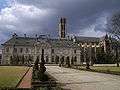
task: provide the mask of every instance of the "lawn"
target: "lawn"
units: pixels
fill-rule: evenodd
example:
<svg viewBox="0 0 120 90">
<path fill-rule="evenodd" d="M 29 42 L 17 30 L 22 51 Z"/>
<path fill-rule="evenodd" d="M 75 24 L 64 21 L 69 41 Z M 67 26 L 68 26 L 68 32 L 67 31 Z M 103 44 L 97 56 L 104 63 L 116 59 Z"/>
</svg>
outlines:
<svg viewBox="0 0 120 90">
<path fill-rule="evenodd" d="M 111 74 L 120 75 L 120 67 L 110 66 L 90 66 L 90 69 L 87 70 L 85 66 L 74 66 L 73 68 L 77 69 L 90 71 L 95 72 L 107 73 Z"/>
<path fill-rule="evenodd" d="M 28 67 L 20 66 L 0 66 L 0 88 L 7 87 L 16 87 L 16 86 L 22 77 L 28 69 Z"/>
<path fill-rule="evenodd" d="M 98 66 L 94 67 L 91 67 L 91 69 L 96 71 L 100 71 L 103 72 L 101 71 L 106 72 L 116 73 L 120 74 L 120 67 L 110 66 Z"/>
</svg>

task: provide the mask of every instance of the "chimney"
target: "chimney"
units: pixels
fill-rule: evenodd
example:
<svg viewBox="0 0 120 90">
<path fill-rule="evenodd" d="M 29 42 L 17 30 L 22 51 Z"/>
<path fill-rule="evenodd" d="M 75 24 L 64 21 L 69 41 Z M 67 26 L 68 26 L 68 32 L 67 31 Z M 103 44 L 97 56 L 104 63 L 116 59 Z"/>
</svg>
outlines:
<svg viewBox="0 0 120 90">
<path fill-rule="evenodd" d="M 25 39 L 26 38 L 26 34 L 24 34 Z"/>
<path fill-rule="evenodd" d="M 35 38 L 37 38 L 37 34 L 36 33 Z"/>
<path fill-rule="evenodd" d="M 76 36 L 73 36 L 73 42 L 76 42 Z"/>
<path fill-rule="evenodd" d="M 18 36 L 15 32 L 12 36 L 13 38 Z"/>
</svg>

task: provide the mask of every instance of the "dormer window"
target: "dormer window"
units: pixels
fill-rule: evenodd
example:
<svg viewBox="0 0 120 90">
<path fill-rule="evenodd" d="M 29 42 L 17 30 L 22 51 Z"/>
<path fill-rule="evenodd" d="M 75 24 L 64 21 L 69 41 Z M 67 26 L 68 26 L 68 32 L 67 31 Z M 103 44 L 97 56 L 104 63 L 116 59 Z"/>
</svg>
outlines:
<svg viewBox="0 0 120 90">
<path fill-rule="evenodd" d="M 9 52 L 9 47 L 7 47 L 6 50 L 6 52 Z"/>
<path fill-rule="evenodd" d="M 26 43 L 28 44 L 31 43 L 27 41 Z"/>
</svg>

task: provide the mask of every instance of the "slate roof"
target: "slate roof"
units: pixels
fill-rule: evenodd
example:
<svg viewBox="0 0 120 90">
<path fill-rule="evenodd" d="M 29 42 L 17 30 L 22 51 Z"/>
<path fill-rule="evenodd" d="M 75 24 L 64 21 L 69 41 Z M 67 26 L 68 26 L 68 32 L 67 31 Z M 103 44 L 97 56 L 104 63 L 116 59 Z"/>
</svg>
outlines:
<svg viewBox="0 0 120 90">
<path fill-rule="evenodd" d="M 38 39 L 41 43 L 43 40 L 45 44 L 46 42 L 50 45 L 52 46 L 50 47 L 58 47 L 73 48 L 80 48 L 77 43 L 75 43 L 71 40 L 63 39 L 65 40 L 55 39 L 40 38 Z M 5 45 L 15 45 L 18 46 L 16 45 L 21 46 L 33 46 L 36 42 L 36 38 L 26 37 L 20 37 L 16 36 L 18 37 L 13 37 L 9 40 L 3 44 L 2 43 L 3 47 Z M 91 37 L 74 37 L 76 38 L 76 42 L 80 42 L 78 43 L 83 42 L 83 43 L 86 42 L 87 43 L 92 42 L 96 42 L 96 43 L 100 41 L 101 38 Z M 111 41 L 116 41 L 114 40 L 113 40 Z"/>
<path fill-rule="evenodd" d="M 44 40 L 46 43 L 50 43 L 48 44 L 52 46 L 50 47 L 67 47 L 68 48 L 73 47 L 71 48 L 75 47 L 74 48 L 79 46 L 72 41 L 68 40 L 51 39 L 40 38 L 38 39 L 40 44 L 40 41 L 42 44 Z M 22 46 L 26 45 L 27 46 L 31 46 L 35 44 L 36 42 L 36 38 L 24 37 L 14 37 L 12 38 L 3 44 L 2 43 L 3 47 L 5 45 L 12 45 L 21 46 L 22 44 Z"/>
<path fill-rule="evenodd" d="M 92 37 L 85 37 L 79 36 L 81 37 L 75 37 L 77 43 L 78 42 L 89 42 L 87 43 L 92 42 L 99 42 L 100 40 L 100 38 Z"/>
<path fill-rule="evenodd" d="M 4 45 L 34 45 L 35 41 L 35 38 L 25 37 L 14 37 L 12 38 L 3 44 Z"/>
<path fill-rule="evenodd" d="M 72 48 L 70 47 L 75 48 L 79 48 L 78 44 L 77 44 L 70 40 L 62 39 L 64 40 L 54 39 L 50 39 L 50 41 L 49 41 L 51 46 L 54 47 L 61 47 Z"/>
</svg>

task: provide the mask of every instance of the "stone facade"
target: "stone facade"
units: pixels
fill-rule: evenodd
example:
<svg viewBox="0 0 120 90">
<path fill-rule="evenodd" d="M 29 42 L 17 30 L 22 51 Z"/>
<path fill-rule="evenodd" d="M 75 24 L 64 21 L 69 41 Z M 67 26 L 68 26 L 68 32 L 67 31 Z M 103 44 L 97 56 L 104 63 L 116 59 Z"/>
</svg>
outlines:
<svg viewBox="0 0 120 90">
<path fill-rule="evenodd" d="M 19 36 L 14 34 L 12 38 L 3 44 L 4 48 L 2 51 L 2 55 L 3 59 L 2 60 L 2 64 L 9 64 L 11 63 L 10 59 L 12 58 L 10 57 L 16 56 L 14 57 L 19 57 L 19 63 L 22 63 L 23 56 L 25 60 L 24 63 L 34 63 L 34 62 L 38 56 L 40 60 L 41 58 L 41 53 L 43 48 L 44 50 L 44 58 L 47 64 L 48 63 L 60 63 L 61 58 L 65 59 L 64 60 L 64 65 L 66 62 L 66 58 L 69 57 L 70 61 L 70 63 L 73 63 L 72 60 L 74 57 L 74 64 L 83 64 L 88 58 L 90 61 L 92 65 L 92 60 L 96 58 L 96 51 L 98 48 L 103 49 L 104 52 L 109 52 L 111 49 L 111 45 L 105 45 L 108 44 L 108 40 L 107 43 L 104 37 L 101 42 L 101 38 L 93 38 L 96 40 L 91 40 L 91 42 L 89 37 L 89 41 L 86 41 L 85 36 L 83 40 L 78 40 L 77 38 L 69 39 L 54 39 L 48 38 L 36 37 L 32 38 L 28 37 L 19 37 Z M 82 38 L 84 37 L 80 37 L 78 38 Z"/>
<path fill-rule="evenodd" d="M 12 38 L 3 44 L 2 57 L 2 64 L 9 64 L 13 63 L 22 64 L 34 63 L 34 62 L 38 56 L 40 60 L 41 58 L 41 53 L 43 48 L 44 50 L 44 59 L 46 63 L 57 63 L 55 64 L 61 63 L 61 59 L 62 60 L 64 65 L 69 57 L 70 63 L 70 64 L 74 64 L 76 65 L 83 64 L 88 58 L 91 63 L 91 65 L 93 64 L 92 60 L 96 59 L 96 53 L 97 49 L 100 49 L 104 51 L 105 53 L 110 52 L 113 50 L 111 40 L 106 34 L 106 36 L 101 38 L 91 37 L 75 37 L 77 36 L 66 38 L 66 20 L 65 18 L 61 18 L 60 20 L 59 27 L 59 39 L 53 39 L 44 35 L 37 36 L 37 35 L 34 37 L 28 37 L 27 38 L 26 33 L 24 37 L 20 37 L 16 34 L 17 33 L 13 34 Z M 13 58 L 18 58 L 16 59 Z"/>
<path fill-rule="evenodd" d="M 3 52 L 3 58 L 2 63 L 5 64 L 10 64 L 11 60 L 10 62 L 10 57 L 16 56 L 17 57 L 18 55 L 19 59 L 19 63 L 21 62 L 20 57 L 21 59 L 23 55 L 26 61 L 24 61 L 24 63 L 28 63 L 27 61 L 29 61 L 29 57 L 31 57 L 32 61 L 30 63 L 34 63 L 34 61 L 35 61 L 38 56 L 40 60 L 41 58 L 41 52 L 43 48 L 44 50 L 44 58 L 47 64 L 48 63 L 59 63 L 60 59 L 64 57 L 64 61 L 68 56 L 71 60 L 72 57 L 76 57 L 78 59 L 74 62 L 77 64 L 80 64 L 80 56 L 81 52 L 80 47 L 76 46 L 78 45 L 72 42 L 73 41 L 61 40 L 57 40 L 57 44 L 56 42 L 53 38 L 53 40 L 47 39 L 48 40 L 41 38 L 37 38 L 21 37 L 16 36 L 16 37 L 11 38 L 9 41 L 3 44 L 4 48 L 2 52 Z M 57 57 L 58 58 L 59 58 L 57 62 L 55 61 Z M 22 41 L 23 39 L 24 44 L 23 46 L 22 43 L 23 45 Z M 34 42 L 32 45 L 31 42 Z M 29 41 L 29 45 L 28 43 Z"/>
</svg>

